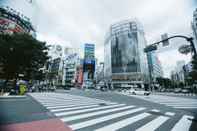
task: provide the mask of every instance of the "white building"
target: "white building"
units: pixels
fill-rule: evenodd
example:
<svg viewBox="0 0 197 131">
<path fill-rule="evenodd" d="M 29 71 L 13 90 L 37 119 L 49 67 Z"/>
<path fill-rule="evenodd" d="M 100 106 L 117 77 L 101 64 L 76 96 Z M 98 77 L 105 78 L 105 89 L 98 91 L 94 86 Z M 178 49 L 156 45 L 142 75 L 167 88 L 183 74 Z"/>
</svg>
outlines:
<svg viewBox="0 0 197 131">
<path fill-rule="evenodd" d="M 177 61 L 175 69 L 171 72 L 171 79 L 177 82 L 183 82 L 184 84 L 185 80 L 185 76 L 183 68 L 184 64 L 185 66 L 185 61 Z"/>
<path fill-rule="evenodd" d="M 51 58 L 50 57 L 48 73 L 52 74 L 53 80 L 52 78 L 53 83 L 60 85 L 60 84 L 64 85 L 69 82 L 69 83 L 73 83 L 76 73 L 77 64 L 78 66 L 80 63 L 79 49 L 75 48 L 71 48 L 60 45 L 52 45 L 48 53 Z"/>
<path fill-rule="evenodd" d="M 102 81 L 104 81 L 104 63 L 102 62 L 98 63 L 100 64 L 96 64 L 95 77 L 96 82 L 98 83 Z"/>
</svg>

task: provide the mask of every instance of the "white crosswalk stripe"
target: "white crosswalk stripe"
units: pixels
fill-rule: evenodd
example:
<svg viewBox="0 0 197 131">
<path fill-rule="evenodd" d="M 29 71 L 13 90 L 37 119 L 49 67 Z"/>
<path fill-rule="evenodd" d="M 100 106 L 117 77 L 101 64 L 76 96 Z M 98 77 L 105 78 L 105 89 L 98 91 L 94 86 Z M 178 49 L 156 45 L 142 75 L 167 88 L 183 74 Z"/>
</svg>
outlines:
<svg viewBox="0 0 197 131">
<path fill-rule="evenodd" d="M 74 111 L 71 111 L 59 113 L 55 113 L 56 116 L 61 116 L 74 114 L 88 112 L 89 111 L 93 111 L 101 109 L 105 109 L 117 107 L 123 106 L 126 104 L 122 104 L 118 105 L 114 105 L 110 106 L 99 107 L 87 109 Z"/>
<path fill-rule="evenodd" d="M 124 95 L 130 96 L 141 99 L 148 101 L 150 101 L 156 103 L 162 104 L 168 106 L 179 109 L 197 109 L 197 100 L 195 99 L 187 98 L 175 97 L 169 96 L 153 95 L 145 96 L 133 95 L 126 93 L 120 93 Z"/>
<path fill-rule="evenodd" d="M 126 119 L 123 120 L 113 124 L 106 126 L 96 130 L 97 131 L 115 131 L 128 125 L 143 119 L 151 115 L 152 114 L 147 113 L 143 113 L 141 114 L 140 114 L 136 116 Z"/>
<path fill-rule="evenodd" d="M 174 118 L 177 114 L 174 112 L 164 112 L 158 109 L 147 109 L 144 107 L 138 107 L 134 105 L 130 105 L 122 104 L 117 103 L 108 101 L 100 100 L 92 98 L 87 98 L 87 103 L 85 97 L 64 94 L 48 93 L 32 93 L 31 96 L 33 97 L 44 106 L 52 112 L 64 122 L 65 122 L 69 125 L 71 129 L 76 130 L 82 130 L 108 131 L 115 131 L 123 128 L 129 131 L 132 131 L 128 127 L 137 125 L 135 128 L 136 131 L 151 131 L 156 130 L 162 128 L 161 126 L 169 120 Z M 170 127 L 170 130 L 175 131 L 189 131 L 192 121 L 187 118 L 193 119 L 193 117 L 191 116 L 184 115 Z M 136 124 L 140 121 L 140 125 Z"/>
<path fill-rule="evenodd" d="M 192 121 L 187 118 L 193 119 L 193 117 L 191 116 L 184 115 L 180 120 L 174 127 L 172 130 L 173 131 L 188 131 L 192 123 Z"/>
<path fill-rule="evenodd" d="M 145 110 L 145 108 L 136 108 L 138 109 L 134 109 L 127 111 L 114 114 L 102 117 L 100 117 L 96 119 L 91 120 L 79 123 L 72 125 L 70 127 L 75 130 L 83 128 L 89 126 L 94 125 L 94 124 L 103 122 L 109 120 L 120 117 L 126 115 L 134 113 L 140 111 Z"/>
<path fill-rule="evenodd" d="M 155 130 L 161 125 L 169 119 L 169 117 L 161 116 L 159 116 L 159 117 L 153 120 L 142 127 L 136 130 L 137 131 L 148 131 Z"/>
</svg>

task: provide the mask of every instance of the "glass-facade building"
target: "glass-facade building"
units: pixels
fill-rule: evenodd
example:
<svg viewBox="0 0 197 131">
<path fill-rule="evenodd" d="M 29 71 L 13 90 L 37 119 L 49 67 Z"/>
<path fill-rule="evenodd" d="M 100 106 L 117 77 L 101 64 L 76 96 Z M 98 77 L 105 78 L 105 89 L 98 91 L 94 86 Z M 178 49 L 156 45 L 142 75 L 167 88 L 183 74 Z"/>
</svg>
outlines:
<svg viewBox="0 0 197 131">
<path fill-rule="evenodd" d="M 158 77 L 162 77 L 163 76 L 163 72 L 161 63 L 158 57 L 156 52 L 152 51 L 154 52 L 151 52 L 147 53 L 148 64 L 149 70 L 149 74 L 152 79 L 153 82 L 156 82 L 156 78 Z"/>
<path fill-rule="evenodd" d="M 146 54 L 143 51 L 146 45 L 146 42 L 143 29 L 141 23 L 136 20 L 127 20 L 111 25 L 109 32 L 107 34 L 104 47 L 104 63 L 105 61 L 104 72 L 106 81 L 112 83 L 113 85 L 128 84 L 144 84 L 147 80 L 148 82 L 148 67 Z"/>
<path fill-rule="evenodd" d="M 193 18 L 192 27 L 194 39 L 196 51 L 197 49 L 197 7 L 193 14 Z"/>
</svg>

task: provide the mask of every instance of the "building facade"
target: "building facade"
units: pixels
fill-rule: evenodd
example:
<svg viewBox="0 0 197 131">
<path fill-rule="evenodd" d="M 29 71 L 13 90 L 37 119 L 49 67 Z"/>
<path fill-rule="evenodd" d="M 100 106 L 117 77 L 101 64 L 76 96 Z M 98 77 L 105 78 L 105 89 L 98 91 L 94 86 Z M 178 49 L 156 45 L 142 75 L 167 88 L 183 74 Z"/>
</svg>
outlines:
<svg viewBox="0 0 197 131">
<path fill-rule="evenodd" d="M 65 46 L 57 45 L 52 45 L 48 53 L 50 57 L 51 57 L 49 61 L 49 65 L 47 71 L 49 75 L 47 76 L 49 76 L 48 78 L 54 83 L 52 84 L 59 85 L 74 85 L 77 72 L 77 68 L 79 64 L 80 66 L 80 60 L 79 49 L 75 48 L 63 47 Z"/>
<path fill-rule="evenodd" d="M 95 58 L 95 45 L 93 44 L 85 44 L 84 49 L 84 57 L 83 72 L 84 72 L 83 76 L 84 74 L 83 79 L 85 81 L 93 81 L 94 78 L 95 68 L 96 63 Z"/>
<path fill-rule="evenodd" d="M 0 32 L 3 33 L 10 33 L 8 34 L 17 33 L 26 33 L 30 34 L 35 37 L 36 37 L 35 31 L 36 21 L 36 16 L 35 18 L 37 5 L 36 2 L 36 0 L 19 0 L 21 1 L 15 0 L 1 0 L 0 3 Z"/>
<path fill-rule="evenodd" d="M 193 32 L 194 40 L 196 51 L 197 49 L 197 7 L 196 9 L 193 13 L 193 20 L 191 24 Z"/>
<path fill-rule="evenodd" d="M 163 77 L 163 72 L 160 60 L 159 59 L 156 52 L 149 52 L 148 54 L 147 52 L 148 65 L 149 69 L 149 73 L 150 77 L 152 80 L 152 82 L 156 82 L 156 78 L 161 77 Z"/>
<path fill-rule="evenodd" d="M 179 82 L 185 83 L 185 70 L 184 72 L 185 61 L 177 61 L 175 69 L 171 72 L 171 79 L 177 83 L 181 83 Z"/>
<path fill-rule="evenodd" d="M 148 81 L 148 70 L 147 57 L 145 53 L 144 54 L 144 49 L 146 45 L 146 42 L 143 29 L 141 23 L 136 20 L 127 20 L 111 25 L 109 32 L 107 34 L 104 47 L 104 64 L 105 62 L 104 71 L 104 75 L 107 83 L 110 83 L 115 86 L 123 84 L 135 84 L 142 85 Z"/>
</svg>

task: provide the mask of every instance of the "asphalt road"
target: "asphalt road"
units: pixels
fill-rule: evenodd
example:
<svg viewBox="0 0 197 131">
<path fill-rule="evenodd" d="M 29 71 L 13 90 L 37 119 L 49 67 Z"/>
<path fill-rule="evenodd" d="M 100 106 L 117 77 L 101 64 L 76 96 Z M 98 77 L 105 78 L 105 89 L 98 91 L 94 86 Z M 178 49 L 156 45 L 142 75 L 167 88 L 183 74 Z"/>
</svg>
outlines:
<svg viewBox="0 0 197 131">
<path fill-rule="evenodd" d="M 41 120 L 48 119 L 56 117 L 51 113 L 44 107 L 39 103 L 30 97 L 28 96 L 25 98 L 16 98 L 0 99 L 0 126 L 3 125 L 18 123 L 29 122 L 39 120 Z"/>
<path fill-rule="evenodd" d="M 187 130 L 196 131 L 197 129 L 197 122 L 196 120 L 197 116 L 196 109 L 191 108 L 187 109 L 177 108 L 158 102 L 152 101 L 156 98 L 160 99 L 165 98 L 166 101 L 172 98 L 168 96 L 157 95 L 149 96 L 149 98 L 144 97 L 132 96 L 123 94 L 119 94 L 114 92 L 104 92 L 92 90 L 79 90 L 75 89 L 70 91 L 57 91 L 57 93 L 35 93 L 31 94 L 34 99 L 39 102 L 56 116 L 68 125 L 74 130 L 85 131 L 95 130 L 100 131 L 111 131 L 115 130 L 128 131 L 134 130 L 143 131 L 149 131 L 153 130 L 160 131 L 171 131 L 169 130 L 178 131 L 189 131 Z M 188 98 L 180 97 L 172 97 L 176 100 L 188 100 Z M 195 99 L 191 99 L 195 104 Z"/>
</svg>

